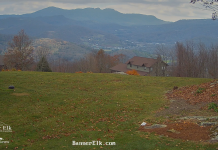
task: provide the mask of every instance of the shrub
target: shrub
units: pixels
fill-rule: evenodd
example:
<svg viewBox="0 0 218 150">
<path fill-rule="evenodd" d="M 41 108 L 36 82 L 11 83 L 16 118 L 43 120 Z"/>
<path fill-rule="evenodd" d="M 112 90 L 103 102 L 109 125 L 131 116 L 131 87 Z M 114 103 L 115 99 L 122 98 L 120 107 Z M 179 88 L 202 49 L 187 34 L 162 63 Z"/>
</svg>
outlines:
<svg viewBox="0 0 218 150">
<path fill-rule="evenodd" d="M 130 70 L 126 72 L 126 74 L 131 75 L 139 75 L 139 73 L 135 70 Z"/>
<path fill-rule="evenodd" d="M 215 103 L 210 103 L 208 107 L 208 109 L 212 109 L 216 112 L 218 112 L 217 104 Z"/>
<path fill-rule="evenodd" d="M 18 71 L 14 68 L 12 68 L 11 71 Z"/>
<path fill-rule="evenodd" d="M 81 71 L 77 72 L 75 73 L 84 73 Z"/>
<path fill-rule="evenodd" d="M 211 94 L 211 98 L 212 97 L 216 96 L 216 94 Z"/>
<path fill-rule="evenodd" d="M 197 94 L 202 93 L 207 89 L 204 88 L 198 88 L 198 90 L 196 92 Z"/>
</svg>

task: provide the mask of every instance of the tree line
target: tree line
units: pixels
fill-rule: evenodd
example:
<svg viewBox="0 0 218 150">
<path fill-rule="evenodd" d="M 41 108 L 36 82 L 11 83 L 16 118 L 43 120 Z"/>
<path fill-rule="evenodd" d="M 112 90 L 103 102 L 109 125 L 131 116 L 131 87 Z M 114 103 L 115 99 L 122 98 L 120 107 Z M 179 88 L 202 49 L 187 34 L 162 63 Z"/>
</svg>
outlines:
<svg viewBox="0 0 218 150">
<path fill-rule="evenodd" d="M 99 51 L 94 50 L 87 54 L 82 58 L 78 60 L 72 61 L 70 61 L 66 59 L 60 57 L 56 58 L 52 57 L 53 56 L 49 57 L 49 63 L 51 67 L 52 71 L 57 72 L 67 72 L 69 73 L 82 72 L 105 73 L 109 73 L 111 72 L 110 68 L 122 62 L 128 61 L 126 55 L 120 54 L 114 55 L 112 56 L 106 53 L 103 49 L 97 50 Z"/>
<path fill-rule="evenodd" d="M 163 60 L 169 64 L 168 68 L 168 72 L 169 76 L 184 77 L 205 78 L 218 78 L 218 45 L 216 46 L 212 45 L 209 47 L 202 43 L 196 44 L 191 41 L 187 41 L 189 42 L 183 43 L 177 42 L 173 48 L 171 49 L 164 47 L 164 45 L 160 45 L 157 49 L 156 54 L 159 56 L 161 56 Z"/>
<path fill-rule="evenodd" d="M 108 54 L 103 50 L 94 51 L 94 50 L 87 54 L 82 58 L 78 60 L 74 61 L 70 61 L 59 56 L 55 58 L 51 53 L 49 48 L 45 46 L 40 46 L 34 49 L 32 45 L 32 41 L 26 34 L 22 29 L 8 44 L 7 50 L 4 56 L 4 63 L 7 68 L 10 69 L 14 68 L 18 70 L 46 71 L 61 72 L 66 72 L 70 73 L 81 72 L 106 73 L 111 73 L 110 68 L 120 63 L 125 63 L 128 59 L 126 55 L 120 54 L 114 55 L 112 56 Z M 202 43 L 196 44 L 190 41 L 189 42 L 183 43 L 177 42 L 173 48 L 168 48 L 163 45 L 158 45 L 156 52 L 156 56 L 161 59 L 169 65 L 167 68 L 167 74 L 170 76 L 183 77 L 206 78 L 218 78 L 218 46 L 211 45 L 210 47 L 206 46 Z"/>
</svg>

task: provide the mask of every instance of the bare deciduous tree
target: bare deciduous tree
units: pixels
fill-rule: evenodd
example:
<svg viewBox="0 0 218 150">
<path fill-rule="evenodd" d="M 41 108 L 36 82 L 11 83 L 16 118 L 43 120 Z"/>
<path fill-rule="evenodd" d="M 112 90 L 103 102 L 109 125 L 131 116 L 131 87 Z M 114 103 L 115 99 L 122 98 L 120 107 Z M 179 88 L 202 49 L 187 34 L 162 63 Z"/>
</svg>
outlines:
<svg viewBox="0 0 218 150">
<path fill-rule="evenodd" d="M 19 35 L 15 35 L 12 41 L 8 43 L 8 47 L 4 57 L 4 63 L 10 70 L 10 68 L 14 68 L 22 70 L 28 70 L 31 64 L 33 64 L 34 60 L 32 56 L 34 47 L 30 44 L 32 44 L 32 40 L 25 34 L 24 30 L 22 30 L 17 34 Z"/>
<path fill-rule="evenodd" d="M 82 71 L 83 72 L 90 72 L 90 71 L 94 73 L 111 73 L 110 68 L 123 61 L 125 61 L 126 57 L 125 55 L 121 54 L 116 55 L 112 56 L 104 52 L 104 50 L 100 49 L 102 50 L 97 51 L 93 51 L 90 53 L 84 56 L 85 57 L 79 60 L 74 62 L 73 69 L 74 67 L 74 72 Z"/>
<path fill-rule="evenodd" d="M 38 46 L 34 51 L 34 55 L 36 63 L 37 62 L 43 57 L 47 57 L 46 58 L 51 54 L 51 51 L 49 47 L 45 45 L 43 46 Z"/>
<path fill-rule="evenodd" d="M 202 5 L 203 7 L 212 11 L 213 11 L 212 15 L 212 19 L 215 20 L 217 19 L 218 3 L 218 0 L 191 0 L 190 3 L 194 4 L 198 3 Z"/>
<path fill-rule="evenodd" d="M 210 49 L 206 47 L 203 43 L 200 43 L 196 46 L 192 41 L 191 43 L 190 41 L 185 44 L 177 42 L 175 46 L 174 53 L 176 54 L 170 53 L 176 56 L 175 63 L 171 64 L 171 71 L 170 75 L 172 76 L 183 77 L 207 78 L 218 78 L 218 67 L 217 69 L 218 63 L 218 46 L 212 46 Z"/>
<path fill-rule="evenodd" d="M 216 46 L 212 46 L 210 52 L 209 50 L 208 58 L 209 56 L 208 63 L 208 68 L 207 66 L 208 72 L 212 78 L 218 78 L 218 67 L 217 69 L 218 63 L 218 46 L 214 47 Z"/>
<path fill-rule="evenodd" d="M 208 76 L 208 68 L 207 70 L 208 66 L 208 62 L 209 58 L 208 54 L 208 50 L 204 44 L 202 43 L 200 43 L 198 49 L 199 47 L 198 57 L 197 55 L 198 65 L 197 64 L 198 72 L 198 77 L 203 78 L 207 78 Z"/>
<path fill-rule="evenodd" d="M 169 55 L 169 49 L 168 51 L 167 46 L 166 48 L 164 44 L 161 44 L 157 46 L 156 51 L 155 50 L 156 55 L 161 57 L 162 61 L 167 62 L 169 58 L 168 59 Z"/>
<path fill-rule="evenodd" d="M 175 72 L 176 76 L 183 77 L 196 77 L 197 75 L 197 68 L 196 59 L 197 59 L 195 55 L 194 48 L 192 47 L 194 47 L 192 42 L 186 43 L 186 45 L 185 45 L 182 43 L 177 42 L 176 45 L 175 51 L 176 53 L 176 60 L 177 64 L 175 70 Z"/>
</svg>

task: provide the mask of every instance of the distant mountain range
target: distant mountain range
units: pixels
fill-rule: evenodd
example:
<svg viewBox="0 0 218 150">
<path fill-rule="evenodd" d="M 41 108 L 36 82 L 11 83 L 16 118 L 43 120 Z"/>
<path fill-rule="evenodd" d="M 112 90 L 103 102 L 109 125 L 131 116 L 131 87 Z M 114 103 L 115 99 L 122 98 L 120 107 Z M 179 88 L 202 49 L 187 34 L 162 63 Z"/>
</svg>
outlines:
<svg viewBox="0 0 218 150">
<path fill-rule="evenodd" d="M 178 41 L 182 42 L 190 40 L 207 43 L 216 43 L 218 39 L 218 30 L 216 30 L 218 23 L 217 21 L 207 19 L 195 20 L 182 20 L 175 22 L 168 22 L 158 19 L 154 16 L 137 14 L 123 14 L 112 9 L 106 9 L 102 10 L 97 8 L 92 8 L 69 10 L 62 9 L 53 7 L 49 7 L 30 14 L 18 15 L 0 15 L 0 48 L 4 46 L 1 41 L 1 37 L 9 37 L 5 35 L 16 35 L 22 28 L 30 36 L 36 39 L 39 38 L 43 38 L 58 39 L 75 43 L 76 44 L 81 44 L 89 46 L 96 49 L 101 49 L 99 48 L 114 50 L 126 49 L 131 50 L 140 50 L 149 52 L 154 50 L 157 43 L 162 43 L 171 45 Z"/>
<path fill-rule="evenodd" d="M 113 23 L 126 26 L 133 25 L 153 25 L 164 24 L 168 22 L 156 18 L 156 17 L 151 15 L 133 14 L 123 14 L 119 12 L 112 9 L 106 9 L 102 10 L 99 8 L 90 8 L 80 9 L 66 10 L 59 8 L 53 7 L 49 7 L 47 8 L 46 8 L 30 14 L 21 15 L 21 16 L 26 17 L 39 17 L 52 16 L 56 16 L 61 15 L 67 18 L 79 21 L 92 21 L 96 23 L 105 23 L 103 24 Z"/>
<path fill-rule="evenodd" d="M 123 14 L 113 9 L 106 9 L 102 10 L 99 8 L 90 8 L 80 9 L 66 10 L 59 8 L 53 7 L 50 7 L 46 8 L 30 14 L 18 15 L 11 15 L 10 17 L 31 17 L 29 18 L 36 17 L 40 17 L 57 16 L 61 15 L 69 19 L 80 21 L 92 21 L 96 23 L 105 23 L 103 24 L 113 23 L 126 26 L 135 25 L 155 25 L 168 23 L 168 22 L 158 19 L 154 16 L 150 15 L 134 14 Z M 0 19 L 8 18 L 9 16 L 10 15 L 2 15 L 1 14 Z"/>
</svg>

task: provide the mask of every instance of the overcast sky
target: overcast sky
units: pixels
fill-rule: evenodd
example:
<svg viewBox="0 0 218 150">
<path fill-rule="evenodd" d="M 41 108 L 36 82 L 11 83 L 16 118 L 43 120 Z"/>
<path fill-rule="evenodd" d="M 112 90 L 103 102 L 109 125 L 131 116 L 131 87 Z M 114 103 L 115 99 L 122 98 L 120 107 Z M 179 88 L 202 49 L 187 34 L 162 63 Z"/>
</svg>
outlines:
<svg viewBox="0 0 218 150">
<path fill-rule="evenodd" d="M 122 13 L 136 13 L 140 14 L 153 15 L 160 19 L 167 21 L 175 21 L 183 19 L 206 19 L 211 18 L 213 11 L 211 10 L 205 10 L 203 6 L 199 2 L 195 4 L 191 4 L 189 0 L 0 0 L 0 15 L 7 14 L 20 14 L 31 13 L 44 8 L 51 6 L 59 7 L 60 8 L 65 9 L 88 8 L 86 7 L 97 8 L 102 8 L 100 9 L 110 8 L 114 9 Z"/>
</svg>

